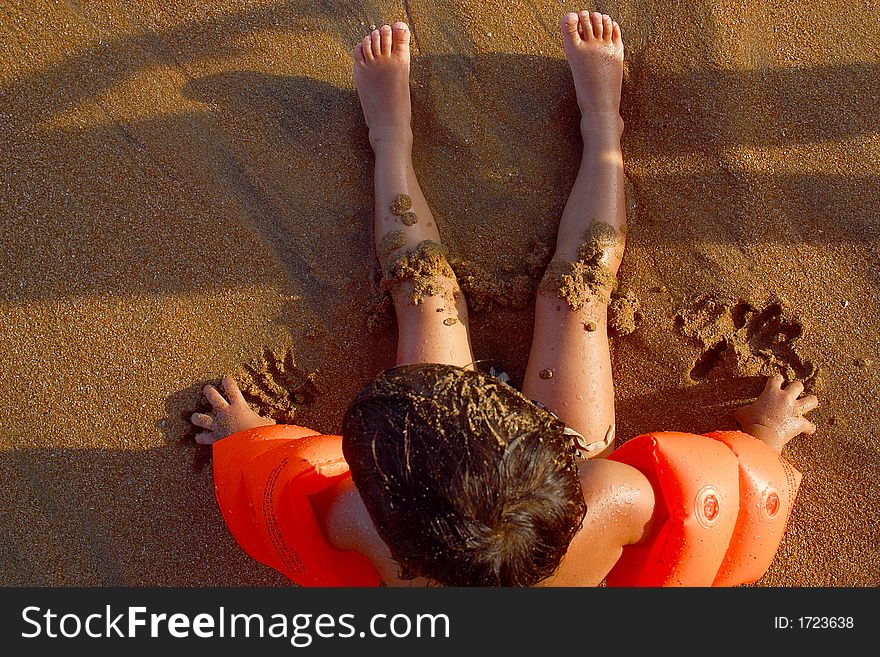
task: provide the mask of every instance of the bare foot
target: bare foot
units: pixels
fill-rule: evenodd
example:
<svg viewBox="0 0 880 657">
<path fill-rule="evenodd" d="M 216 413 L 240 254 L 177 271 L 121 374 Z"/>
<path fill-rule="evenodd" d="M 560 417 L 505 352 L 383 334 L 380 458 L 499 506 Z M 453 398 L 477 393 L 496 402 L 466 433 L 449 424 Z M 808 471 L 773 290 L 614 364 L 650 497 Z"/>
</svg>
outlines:
<svg viewBox="0 0 880 657">
<path fill-rule="evenodd" d="M 623 73 L 624 46 L 620 26 L 607 15 L 582 11 L 578 13 L 569 12 L 562 17 L 561 28 L 564 48 L 573 76 L 578 102 L 582 115 L 582 129 L 609 128 L 622 132 L 623 124 L 619 112 Z"/>
<path fill-rule="evenodd" d="M 370 135 L 370 141 L 374 148 L 380 141 L 401 141 L 405 143 L 412 141 L 411 122 L 411 106 L 409 86 L 410 56 L 410 32 L 406 23 L 396 22 L 392 25 L 384 25 L 370 33 L 354 49 L 354 76 L 361 104 Z"/>
<path fill-rule="evenodd" d="M 274 420 L 260 416 L 246 402 L 233 378 L 229 376 L 224 376 L 222 383 L 228 399 L 224 398 L 216 388 L 210 384 L 205 386 L 202 392 L 213 408 L 213 414 L 194 413 L 190 419 L 193 424 L 206 430 L 195 436 L 196 443 L 209 445 L 236 432 L 255 427 L 275 424 Z"/>
<path fill-rule="evenodd" d="M 793 381 L 785 389 L 781 388 L 784 378 L 780 375 L 775 375 L 767 380 L 764 390 L 756 401 L 736 411 L 735 418 L 745 432 L 760 439 L 779 453 L 784 445 L 801 433 L 811 434 L 816 431 L 815 425 L 802 416 L 818 407 L 819 403 L 817 397 L 810 395 L 797 399 L 805 388 L 800 381 Z"/>
</svg>

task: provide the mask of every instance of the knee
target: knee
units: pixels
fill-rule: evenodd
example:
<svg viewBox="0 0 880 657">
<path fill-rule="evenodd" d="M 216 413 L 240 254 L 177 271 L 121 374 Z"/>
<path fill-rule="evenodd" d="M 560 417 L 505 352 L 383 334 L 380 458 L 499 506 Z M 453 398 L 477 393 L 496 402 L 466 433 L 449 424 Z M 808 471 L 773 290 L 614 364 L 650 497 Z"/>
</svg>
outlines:
<svg viewBox="0 0 880 657">
<path fill-rule="evenodd" d="M 443 297 L 453 304 L 456 303 L 461 294 L 455 274 L 449 263 L 448 250 L 442 244 L 429 240 L 421 241 L 415 248 L 407 250 L 398 249 L 396 253 L 388 254 L 383 265 L 382 287 L 390 292 L 396 303 L 409 303 L 417 306 L 430 297 Z"/>
<path fill-rule="evenodd" d="M 554 299 L 564 302 L 571 310 L 576 311 L 592 301 L 608 305 L 611 300 L 611 294 L 616 284 L 616 276 L 602 261 L 588 262 L 581 260 L 566 260 L 554 258 L 548 266 L 538 288 L 538 297 L 546 299 Z"/>
</svg>

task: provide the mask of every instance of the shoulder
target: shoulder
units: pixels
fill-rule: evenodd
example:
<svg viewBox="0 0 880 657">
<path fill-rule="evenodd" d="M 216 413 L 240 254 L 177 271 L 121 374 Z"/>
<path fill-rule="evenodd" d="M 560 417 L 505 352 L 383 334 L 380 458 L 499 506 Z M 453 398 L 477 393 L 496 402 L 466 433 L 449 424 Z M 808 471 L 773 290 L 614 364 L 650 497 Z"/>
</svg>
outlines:
<svg viewBox="0 0 880 657">
<path fill-rule="evenodd" d="M 311 498 L 312 506 L 325 538 L 331 547 L 339 551 L 352 550 L 364 552 L 367 545 L 376 533 L 364 504 L 351 478 L 347 476 L 340 479 L 337 483 Z"/>
<path fill-rule="evenodd" d="M 623 547 L 638 542 L 645 535 L 654 510 L 654 492 L 647 478 L 636 469 L 625 464 L 603 459 L 593 459 L 579 464 L 581 486 L 587 510 L 582 526 L 570 543 L 569 548 L 558 570 L 544 585 L 555 586 L 598 586 L 621 556 Z"/>
<path fill-rule="evenodd" d="M 367 557 L 376 569 L 384 583 L 390 586 L 426 586 L 426 581 L 420 578 L 412 580 L 403 580 L 398 576 L 399 568 L 388 547 L 380 537 L 357 489 L 351 477 L 345 477 L 321 494 L 327 496 L 323 499 L 313 499 L 313 508 L 325 539 L 332 548 L 341 551 L 353 550 Z"/>
<path fill-rule="evenodd" d="M 599 515 L 607 515 L 611 521 L 615 536 L 621 541 L 621 545 L 636 543 L 642 538 L 654 512 L 655 506 L 655 498 L 653 489 L 647 477 L 634 467 L 620 462 L 603 459 L 593 459 L 582 463 L 579 468 L 581 486 L 588 509 L 592 506 Z"/>
</svg>

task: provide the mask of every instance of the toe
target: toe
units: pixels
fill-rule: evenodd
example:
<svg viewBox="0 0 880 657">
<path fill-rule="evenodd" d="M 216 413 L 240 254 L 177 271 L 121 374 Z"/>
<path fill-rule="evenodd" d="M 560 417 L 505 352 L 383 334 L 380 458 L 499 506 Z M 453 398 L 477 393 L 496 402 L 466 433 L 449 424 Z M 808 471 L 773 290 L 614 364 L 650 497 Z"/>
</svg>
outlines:
<svg viewBox="0 0 880 657">
<path fill-rule="evenodd" d="M 593 36 L 598 39 L 602 38 L 603 31 L 602 22 L 602 13 L 594 12 L 590 14 Z"/>
<path fill-rule="evenodd" d="M 380 34 L 381 54 L 385 56 L 390 56 L 392 49 L 392 31 L 390 25 L 383 25 L 380 29 Z"/>
<path fill-rule="evenodd" d="M 561 23 L 561 30 L 564 40 L 575 45 L 579 44 L 582 40 L 579 33 L 579 16 L 571 11 L 563 16 Z"/>
<path fill-rule="evenodd" d="M 593 25 L 590 21 L 590 12 L 586 11 L 581 11 L 578 15 L 581 25 L 581 37 L 584 41 L 588 41 L 593 38 Z"/>
<path fill-rule="evenodd" d="M 371 32 L 370 36 L 372 52 L 375 59 L 381 56 L 381 32 L 377 29 Z"/>
<path fill-rule="evenodd" d="M 622 45 L 622 34 L 621 29 L 618 23 L 615 21 L 613 22 L 612 41 L 613 43 L 618 46 Z"/>
<path fill-rule="evenodd" d="M 211 429 L 213 425 L 213 420 L 211 416 L 203 413 L 193 413 L 190 418 L 190 422 L 194 425 L 206 429 Z"/>
<path fill-rule="evenodd" d="M 374 59 L 372 51 L 372 45 L 371 38 L 368 34 L 361 42 L 363 56 L 365 61 L 368 62 L 372 61 Z"/>
<path fill-rule="evenodd" d="M 605 42 L 610 42 L 612 38 L 613 27 L 611 18 L 607 15 L 602 14 L 602 24 L 603 30 L 602 37 Z"/>
<path fill-rule="evenodd" d="M 396 53 L 405 54 L 409 54 L 410 40 L 410 32 L 408 26 L 405 22 L 399 21 L 391 24 L 392 36 L 392 51 Z"/>
<path fill-rule="evenodd" d="M 354 60 L 356 64 L 364 64 L 364 58 L 363 45 L 361 41 L 355 46 L 354 53 Z"/>
</svg>

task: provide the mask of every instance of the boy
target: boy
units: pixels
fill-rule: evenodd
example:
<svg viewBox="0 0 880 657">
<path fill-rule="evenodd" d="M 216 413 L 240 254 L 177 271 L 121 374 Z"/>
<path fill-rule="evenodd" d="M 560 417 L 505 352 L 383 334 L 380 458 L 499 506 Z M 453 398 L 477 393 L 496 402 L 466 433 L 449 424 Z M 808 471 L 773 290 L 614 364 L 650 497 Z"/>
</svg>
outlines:
<svg viewBox="0 0 880 657">
<path fill-rule="evenodd" d="M 385 285 L 393 297 L 398 327 L 397 367 L 380 374 L 355 398 L 344 419 L 343 448 L 352 476 L 309 498 L 323 535 L 333 550 L 357 552 L 367 557 L 383 581 L 390 585 L 599 585 L 627 547 L 647 538 L 655 511 L 655 495 L 647 476 L 632 466 L 604 459 L 614 447 L 613 385 L 606 324 L 607 308 L 623 253 L 625 237 L 624 173 L 620 141 L 623 125 L 619 112 L 624 53 L 620 26 L 607 15 L 583 11 L 564 15 L 561 25 L 563 43 L 576 88 L 584 147 L 580 168 L 560 222 L 555 252 L 537 293 L 533 342 L 521 393 L 473 369 L 466 302 L 446 258 L 437 227 L 412 168 L 409 88 L 410 34 L 406 23 L 384 25 L 363 39 L 354 50 L 354 74 L 375 158 L 375 242 Z M 736 413 L 742 429 L 778 451 L 797 434 L 816 430 L 803 416 L 819 404 L 814 396 L 797 399 L 804 387 L 797 381 L 782 389 L 782 377 L 772 377 L 758 400 Z M 207 445 L 236 432 L 273 423 L 248 408 L 233 379 L 222 381 L 229 401 L 210 385 L 204 389 L 214 415 L 195 414 L 192 422 L 206 430 L 196 440 Z"/>
</svg>

